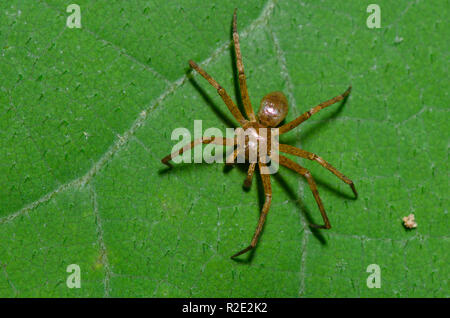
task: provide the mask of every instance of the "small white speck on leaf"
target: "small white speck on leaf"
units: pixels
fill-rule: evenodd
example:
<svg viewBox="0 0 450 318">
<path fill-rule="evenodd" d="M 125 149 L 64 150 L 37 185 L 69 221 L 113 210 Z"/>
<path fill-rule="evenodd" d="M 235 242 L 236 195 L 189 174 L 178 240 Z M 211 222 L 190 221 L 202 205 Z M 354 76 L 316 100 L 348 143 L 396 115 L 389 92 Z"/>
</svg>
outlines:
<svg viewBox="0 0 450 318">
<path fill-rule="evenodd" d="M 394 40 L 394 43 L 397 44 L 401 43 L 404 39 L 402 37 L 396 36 Z"/>
<path fill-rule="evenodd" d="M 415 222 L 415 218 L 414 214 L 410 214 L 410 215 L 403 217 L 403 220 L 402 218 L 405 227 L 409 229 L 415 228 L 417 227 L 417 223 Z"/>
</svg>

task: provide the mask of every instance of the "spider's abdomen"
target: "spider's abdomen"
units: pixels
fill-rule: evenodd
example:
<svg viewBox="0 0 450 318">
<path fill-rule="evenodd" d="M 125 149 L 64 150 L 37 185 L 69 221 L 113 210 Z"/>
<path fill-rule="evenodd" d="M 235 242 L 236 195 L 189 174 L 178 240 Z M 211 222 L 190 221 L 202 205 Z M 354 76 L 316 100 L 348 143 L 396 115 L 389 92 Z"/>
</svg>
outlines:
<svg viewBox="0 0 450 318">
<path fill-rule="evenodd" d="M 270 127 L 276 127 L 286 116 L 288 112 L 288 104 L 287 100 L 285 96 L 282 92 L 272 92 L 263 97 L 258 114 L 258 118 L 260 123 L 265 126 Z"/>
</svg>

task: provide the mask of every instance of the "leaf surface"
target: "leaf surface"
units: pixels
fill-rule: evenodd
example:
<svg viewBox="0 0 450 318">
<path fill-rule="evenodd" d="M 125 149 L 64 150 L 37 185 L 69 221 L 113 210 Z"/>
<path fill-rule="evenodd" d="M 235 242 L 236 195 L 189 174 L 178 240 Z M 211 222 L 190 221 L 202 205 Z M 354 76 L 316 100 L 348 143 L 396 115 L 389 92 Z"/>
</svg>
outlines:
<svg viewBox="0 0 450 318">
<path fill-rule="evenodd" d="M 0 5 L 0 285 L 1 297 L 143 297 L 449 297 L 448 216 L 448 41 L 444 40 L 450 25 L 441 15 L 446 9 L 446 1 L 380 1 L 381 29 L 366 28 L 368 2 L 218 1 L 80 1 L 82 29 L 67 29 L 65 1 L 4 1 Z M 320 112 L 280 140 L 320 155 L 354 181 L 360 195 L 355 201 L 348 186 L 314 162 L 291 157 L 313 173 L 333 229 L 313 232 L 307 224 L 323 222 L 306 180 L 283 167 L 272 179 L 273 203 L 257 250 L 235 262 L 228 257 L 249 244 L 262 203 L 260 178 L 255 177 L 250 192 L 242 189 L 246 168 L 224 169 L 222 164 L 178 164 L 168 172 L 160 161 L 175 145 L 170 136 L 175 128 L 186 127 L 192 132 L 194 120 L 202 119 L 203 128 L 217 127 L 223 130 L 236 123 L 212 87 L 198 75 L 189 76 L 187 60 L 196 60 L 239 102 L 231 40 L 231 20 L 234 7 L 238 6 L 238 25 L 250 96 L 255 110 L 266 92 L 281 90 L 287 95 L 290 105 L 288 120 L 353 86 L 350 99 Z M 77 263 L 81 269 L 81 289 L 68 289 L 66 266 Z M 377 263 L 381 269 L 381 289 L 368 289 L 366 267 Z M 409 232 L 402 227 L 401 218 L 413 212 L 419 225 Z"/>
</svg>

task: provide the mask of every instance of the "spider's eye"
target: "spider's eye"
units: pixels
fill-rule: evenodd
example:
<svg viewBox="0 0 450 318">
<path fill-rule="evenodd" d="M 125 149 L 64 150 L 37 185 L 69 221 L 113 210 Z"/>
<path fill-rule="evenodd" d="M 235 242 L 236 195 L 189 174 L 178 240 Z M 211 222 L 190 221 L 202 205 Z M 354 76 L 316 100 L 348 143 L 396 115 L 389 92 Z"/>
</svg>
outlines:
<svg viewBox="0 0 450 318">
<path fill-rule="evenodd" d="M 286 116 L 288 112 L 288 105 L 287 100 L 285 96 L 282 92 L 272 92 L 263 97 L 258 114 L 258 118 L 260 123 L 268 127 L 276 127 Z"/>
</svg>

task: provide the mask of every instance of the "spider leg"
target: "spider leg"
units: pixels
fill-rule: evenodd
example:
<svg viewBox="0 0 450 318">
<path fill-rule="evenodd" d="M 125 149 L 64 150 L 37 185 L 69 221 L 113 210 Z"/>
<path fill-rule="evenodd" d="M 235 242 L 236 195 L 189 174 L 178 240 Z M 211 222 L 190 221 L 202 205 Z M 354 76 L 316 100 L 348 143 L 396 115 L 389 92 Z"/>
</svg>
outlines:
<svg viewBox="0 0 450 318">
<path fill-rule="evenodd" d="M 236 159 L 239 153 L 239 148 L 235 148 L 233 152 L 233 153 L 230 154 L 226 159 L 225 164 L 228 165 L 234 165 Z"/>
<path fill-rule="evenodd" d="M 233 16 L 233 38 L 235 50 L 236 58 L 236 63 L 238 71 L 239 84 L 241 93 L 242 101 L 244 105 L 245 111 L 250 121 L 255 122 L 256 118 L 254 113 L 248 93 L 248 90 L 246 82 L 246 77 L 244 71 L 244 67 L 240 47 L 239 40 L 239 36 L 237 30 L 237 20 L 236 13 L 237 9 L 235 9 Z"/>
<path fill-rule="evenodd" d="M 322 225 L 310 224 L 310 226 L 317 228 L 330 229 L 331 225 L 328 218 L 319 195 L 316 184 L 312 176 L 309 171 L 295 162 L 279 154 L 279 163 L 284 166 L 300 174 L 306 178 L 318 206 L 324 222 L 326 224 Z"/>
<path fill-rule="evenodd" d="M 190 66 L 194 69 L 208 81 L 212 86 L 216 88 L 218 93 L 234 117 L 239 122 L 241 126 L 244 126 L 247 122 L 240 111 L 227 93 L 225 89 L 219 85 L 217 81 L 216 81 L 207 73 L 194 62 L 191 59 L 189 62 Z"/>
<path fill-rule="evenodd" d="M 270 206 L 272 198 L 272 192 L 271 188 L 270 175 L 266 174 L 260 173 L 262 179 L 264 190 L 265 196 L 265 200 L 255 232 L 251 242 L 249 246 L 230 257 L 234 258 L 245 253 L 249 251 L 255 247 L 257 243 L 267 216 Z M 262 168 L 266 164 L 259 162 L 259 168 L 261 173 Z"/>
<path fill-rule="evenodd" d="M 320 157 L 313 153 L 294 147 L 290 145 L 283 144 L 279 144 L 279 151 L 287 153 L 318 162 L 321 165 L 330 171 L 337 176 L 337 177 L 350 186 L 355 196 L 358 197 L 358 194 L 354 185 L 353 181 L 348 178 L 327 162 Z"/>
<path fill-rule="evenodd" d="M 351 90 L 351 85 L 344 93 L 335 97 L 316 106 L 312 108 L 308 111 L 304 113 L 292 121 L 283 125 L 279 128 L 279 134 L 282 134 L 287 132 L 291 130 L 296 127 L 304 121 L 311 117 L 312 115 L 329 106 L 337 102 L 342 100 L 350 94 Z"/>
<path fill-rule="evenodd" d="M 252 181 L 252 180 L 256 165 L 256 163 L 250 163 L 249 168 L 248 170 L 246 179 L 244 181 L 244 187 L 249 188 L 250 188 Z"/>
<path fill-rule="evenodd" d="M 192 148 L 202 143 L 207 144 L 211 143 L 219 145 L 234 145 L 234 140 L 222 137 L 204 137 L 195 140 L 178 150 L 173 152 L 165 157 L 161 160 L 162 163 L 170 167 L 172 166 L 169 161 L 178 156 L 182 154 Z"/>
</svg>

